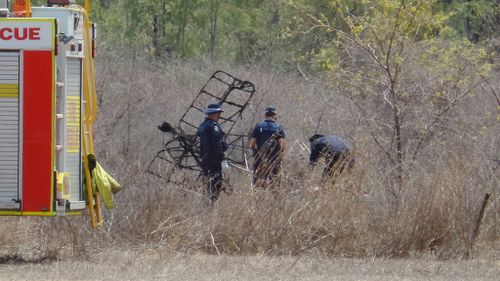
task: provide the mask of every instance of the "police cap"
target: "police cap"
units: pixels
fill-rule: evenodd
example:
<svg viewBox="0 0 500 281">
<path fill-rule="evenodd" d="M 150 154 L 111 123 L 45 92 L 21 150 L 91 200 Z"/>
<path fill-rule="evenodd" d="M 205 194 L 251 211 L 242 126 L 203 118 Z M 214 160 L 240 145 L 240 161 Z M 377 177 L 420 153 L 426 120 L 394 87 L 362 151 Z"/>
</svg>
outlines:
<svg viewBox="0 0 500 281">
<path fill-rule="evenodd" d="M 221 109 L 219 104 L 215 103 L 213 104 L 209 104 L 205 112 L 206 114 L 210 114 L 219 112 L 223 112 L 223 110 Z"/>
</svg>

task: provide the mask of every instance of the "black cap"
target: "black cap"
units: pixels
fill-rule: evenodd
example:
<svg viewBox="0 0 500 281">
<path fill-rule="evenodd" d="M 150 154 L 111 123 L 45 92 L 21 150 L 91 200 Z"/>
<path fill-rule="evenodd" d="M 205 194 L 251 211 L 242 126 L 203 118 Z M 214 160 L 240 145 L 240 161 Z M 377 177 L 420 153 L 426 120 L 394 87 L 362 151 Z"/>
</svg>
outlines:
<svg viewBox="0 0 500 281">
<path fill-rule="evenodd" d="M 265 114 L 268 115 L 273 115 L 277 113 L 277 112 L 276 108 L 272 106 L 268 106 L 265 110 Z"/>
<path fill-rule="evenodd" d="M 318 139 L 324 137 L 324 135 L 320 134 L 315 134 L 309 138 L 309 142 L 313 142 Z"/>
</svg>

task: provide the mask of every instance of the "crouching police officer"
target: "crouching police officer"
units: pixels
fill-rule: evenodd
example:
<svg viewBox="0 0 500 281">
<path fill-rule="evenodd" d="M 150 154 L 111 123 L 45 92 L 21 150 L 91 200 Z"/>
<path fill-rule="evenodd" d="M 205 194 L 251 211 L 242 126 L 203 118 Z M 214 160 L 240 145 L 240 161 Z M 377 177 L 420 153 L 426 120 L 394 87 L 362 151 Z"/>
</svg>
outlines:
<svg viewBox="0 0 500 281">
<path fill-rule="evenodd" d="M 215 202 L 218 198 L 222 189 L 222 162 L 224 159 L 224 153 L 227 149 L 227 145 L 225 142 L 225 135 L 220 126 L 218 121 L 223 110 L 221 109 L 219 104 L 209 104 L 205 112 L 207 116 L 206 119 L 201 123 L 196 134 L 200 137 L 200 147 L 201 159 L 202 173 L 207 183 L 207 194 L 211 203 Z"/>
<path fill-rule="evenodd" d="M 265 120 L 257 124 L 253 130 L 250 142 L 250 146 L 254 153 L 254 161 L 253 170 L 254 176 L 253 181 L 256 186 L 263 186 L 268 182 L 272 182 L 276 177 L 280 171 L 281 163 L 285 148 L 285 133 L 281 124 L 277 123 L 277 113 L 275 107 L 267 107 L 265 110 Z"/>
<path fill-rule="evenodd" d="M 311 148 L 310 159 L 310 165 L 315 165 L 318 160 L 322 157 L 324 157 L 325 163 L 325 167 L 323 171 L 323 180 L 329 180 L 333 183 L 335 180 L 335 175 L 341 173 L 346 168 L 351 169 L 354 163 L 354 158 L 352 157 L 351 148 L 342 138 L 334 135 L 327 136 L 316 134 L 309 139 Z"/>
</svg>

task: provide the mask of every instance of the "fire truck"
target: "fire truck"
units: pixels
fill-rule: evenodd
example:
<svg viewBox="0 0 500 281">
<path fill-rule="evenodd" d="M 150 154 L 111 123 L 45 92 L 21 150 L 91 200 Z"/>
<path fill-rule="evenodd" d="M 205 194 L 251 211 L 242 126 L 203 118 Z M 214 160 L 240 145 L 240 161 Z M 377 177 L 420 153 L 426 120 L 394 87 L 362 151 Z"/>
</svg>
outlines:
<svg viewBox="0 0 500 281">
<path fill-rule="evenodd" d="M 97 111 L 93 61 L 96 53 L 96 25 L 88 20 L 89 0 L 85 1 L 85 7 L 75 5 L 73 0 L 48 0 L 45 7 L 31 7 L 30 0 L 0 0 L 0 215 L 19 216 L 51 216 L 80 214 L 88 209 L 92 228 L 102 223 L 99 195 L 90 188 L 84 188 L 83 182 L 91 183 L 88 156 L 94 154 L 92 135 L 93 126 Z"/>
</svg>

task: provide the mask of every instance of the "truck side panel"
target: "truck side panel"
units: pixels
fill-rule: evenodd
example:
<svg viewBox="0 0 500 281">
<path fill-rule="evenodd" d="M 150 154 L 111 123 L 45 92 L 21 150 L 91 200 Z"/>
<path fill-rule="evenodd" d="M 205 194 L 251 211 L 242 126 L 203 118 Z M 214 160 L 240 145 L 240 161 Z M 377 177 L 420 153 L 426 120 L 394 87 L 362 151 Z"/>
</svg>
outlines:
<svg viewBox="0 0 500 281">
<path fill-rule="evenodd" d="M 53 133 L 54 75 L 54 68 L 53 70 L 54 59 L 52 51 L 24 51 L 23 108 L 24 115 L 23 126 L 23 193 L 22 208 L 23 212 L 49 212 L 53 211 L 53 192 L 54 186 L 53 163 L 54 146 L 53 141 L 54 131 Z"/>
</svg>

